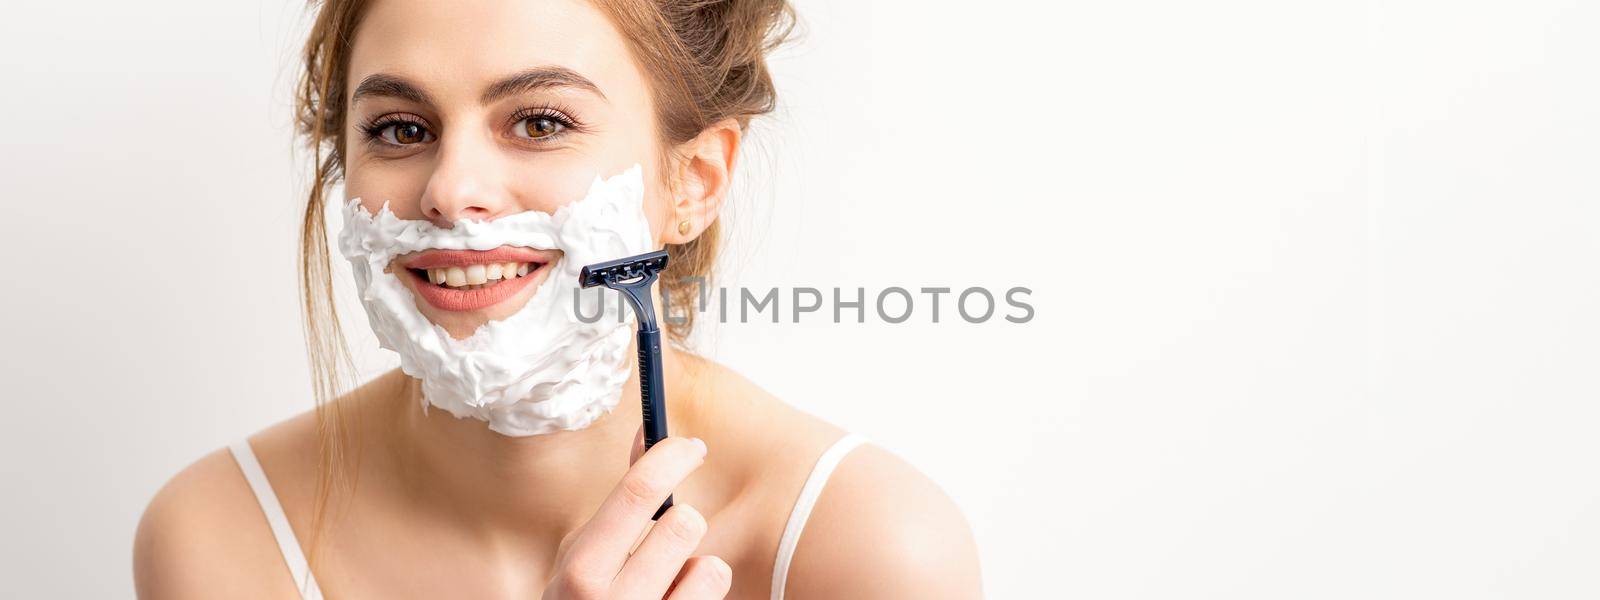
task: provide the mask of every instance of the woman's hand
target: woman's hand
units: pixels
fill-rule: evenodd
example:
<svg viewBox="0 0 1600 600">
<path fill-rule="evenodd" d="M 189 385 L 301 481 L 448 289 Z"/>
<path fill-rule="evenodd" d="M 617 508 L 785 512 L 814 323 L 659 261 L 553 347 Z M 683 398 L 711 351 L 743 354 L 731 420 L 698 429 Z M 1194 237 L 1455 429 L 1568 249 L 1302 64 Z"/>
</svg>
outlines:
<svg viewBox="0 0 1600 600">
<path fill-rule="evenodd" d="M 555 574 L 543 597 L 547 600 L 699 600 L 724 598 L 730 588 L 732 576 L 729 565 L 713 555 L 692 556 L 707 528 L 706 520 L 688 504 L 674 503 L 640 542 L 640 535 L 650 523 L 650 518 L 680 481 L 702 464 L 707 450 L 701 439 L 672 437 L 661 440 L 647 452 L 642 452 L 642 433 L 636 437 L 629 470 L 587 523 L 565 536 L 558 550 Z"/>
</svg>

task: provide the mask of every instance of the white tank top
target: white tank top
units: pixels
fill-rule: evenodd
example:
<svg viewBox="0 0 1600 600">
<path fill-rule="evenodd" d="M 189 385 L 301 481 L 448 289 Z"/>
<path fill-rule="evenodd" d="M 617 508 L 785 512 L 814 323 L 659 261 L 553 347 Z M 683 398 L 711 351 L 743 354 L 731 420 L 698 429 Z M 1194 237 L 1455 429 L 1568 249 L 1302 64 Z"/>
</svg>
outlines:
<svg viewBox="0 0 1600 600">
<path fill-rule="evenodd" d="M 264 513 L 285 562 L 302 597 L 307 600 L 319 600 L 323 597 L 287 518 L 246 437 L 230 445 L 230 450 L 243 473 Z M 771 600 L 782 600 L 789 567 L 801 533 L 815 503 L 832 471 L 850 451 L 866 441 L 864 437 L 848 432 L 824 451 L 815 464 L 801 490 L 791 511 L 780 540 L 772 577 Z"/>
</svg>

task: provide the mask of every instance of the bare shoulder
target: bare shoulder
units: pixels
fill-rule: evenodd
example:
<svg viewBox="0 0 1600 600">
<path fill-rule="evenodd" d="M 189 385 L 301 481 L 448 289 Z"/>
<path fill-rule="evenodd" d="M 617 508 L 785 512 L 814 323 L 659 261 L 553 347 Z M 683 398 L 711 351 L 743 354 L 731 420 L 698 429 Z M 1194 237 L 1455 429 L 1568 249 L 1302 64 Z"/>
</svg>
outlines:
<svg viewBox="0 0 1600 600">
<path fill-rule="evenodd" d="M 136 587 L 140 598 L 280 598 L 300 596 L 262 508 L 230 449 L 223 448 L 210 452 L 172 477 L 157 493 L 144 511 L 134 540 L 134 564 Z M 300 542 L 310 526 L 307 512 L 296 508 L 310 505 L 316 489 L 318 430 L 316 410 L 307 410 L 248 436 L 249 444 Z M 337 403 L 347 411 L 359 412 L 363 400 L 392 392 L 404 379 L 397 369 L 339 397 Z"/>
<path fill-rule="evenodd" d="M 691 429 L 684 433 L 704 437 L 709 444 L 720 443 L 726 453 L 737 451 L 743 456 L 758 457 L 770 465 L 770 459 L 792 453 L 799 456 L 808 454 L 843 434 L 842 430 L 781 400 L 731 368 L 704 357 L 682 353 L 679 365 L 686 373 L 687 388 L 680 390 L 689 399 L 685 405 L 674 404 L 673 409 L 685 409 L 684 421 Z M 668 399 L 674 399 L 674 390 L 669 390 Z"/>
<path fill-rule="evenodd" d="M 930 599 L 969 599 L 982 597 L 978 553 L 970 528 L 957 506 L 936 484 L 898 456 L 878 446 L 865 443 L 843 458 L 821 493 L 796 548 L 785 595 L 793 600 L 907 597 Z"/>
<path fill-rule="evenodd" d="M 261 510 L 230 451 L 224 448 L 209 453 L 170 479 L 151 500 L 139 522 L 134 545 L 134 573 L 137 593 L 140 598 L 280 598 L 296 592 L 283 569 L 270 567 L 283 561 Z"/>
<path fill-rule="evenodd" d="M 851 450 L 832 472 L 807 521 L 789 568 L 785 593 L 790 600 L 906 597 L 939 598 L 981 598 L 976 546 L 965 518 L 943 490 L 901 458 L 870 442 Z M 847 431 L 770 394 L 736 372 L 710 360 L 695 357 L 693 367 L 712 388 L 695 395 L 715 397 L 715 408 L 693 418 L 706 432 L 710 462 L 731 456 L 744 463 L 738 469 L 750 475 L 744 501 L 754 508 L 750 542 L 761 551 L 747 553 L 735 570 L 734 588 L 729 597 L 767 597 L 779 538 L 802 487 L 822 454 Z"/>
<path fill-rule="evenodd" d="M 761 489 L 774 491 L 781 502 L 791 501 L 790 492 L 797 492 L 806 474 L 824 449 L 844 434 L 844 430 L 777 397 L 734 370 L 704 357 L 687 355 L 681 366 L 692 373 L 693 388 L 684 395 L 692 399 L 685 407 L 684 421 L 689 427 L 680 434 L 702 437 L 708 444 L 710 457 L 721 460 L 720 467 L 747 477 Z"/>
</svg>

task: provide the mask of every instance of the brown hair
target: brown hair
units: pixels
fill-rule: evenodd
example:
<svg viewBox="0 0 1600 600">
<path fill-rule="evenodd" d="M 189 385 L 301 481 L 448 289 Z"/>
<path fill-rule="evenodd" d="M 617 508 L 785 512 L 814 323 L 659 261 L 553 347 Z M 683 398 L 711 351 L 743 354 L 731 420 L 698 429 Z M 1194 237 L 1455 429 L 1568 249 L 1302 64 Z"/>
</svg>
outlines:
<svg viewBox="0 0 1600 600">
<path fill-rule="evenodd" d="M 765 55 L 790 37 L 797 20 L 788 0 L 592 0 L 622 34 L 650 82 L 663 154 L 720 121 L 733 118 L 743 131 L 752 118 L 774 109 L 777 95 L 766 64 Z M 346 88 L 350 48 L 368 2 L 364 0 L 309 0 L 317 14 L 303 51 L 304 68 L 296 93 L 297 128 L 311 151 L 314 172 L 300 228 L 300 289 L 320 441 L 317 502 L 312 523 L 310 562 L 315 563 L 326 510 L 344 453 L 349 447 L 347 417 L 335 400 L 355 370 L 334 307 L 325 216 L 327 190 L 342 177 L 346 123 Z M 692 278 L 709 276 L 719 246 L 720 228 L 715 221 L 700 236 L 685 244 L 668 246 L 669 268 L 660 279 L 669 304 L 691 307 L 695 290 Z M 682 311 L 687 320 L 666 319 L 668 338 L 682 344 L 692 330 L 694 311 Z"/>
</svg>

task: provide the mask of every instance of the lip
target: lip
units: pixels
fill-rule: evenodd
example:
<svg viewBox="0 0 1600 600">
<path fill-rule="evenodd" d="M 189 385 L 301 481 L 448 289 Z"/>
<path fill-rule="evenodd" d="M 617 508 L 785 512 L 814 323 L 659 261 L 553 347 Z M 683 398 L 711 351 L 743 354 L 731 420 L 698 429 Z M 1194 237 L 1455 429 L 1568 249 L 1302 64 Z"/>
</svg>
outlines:
<svg viewBox="0 0 1600 600">
<path fill-rule="evenodd" d="M 546 252 L 523 247 L 503 246 L 489 251 L 455 250 L 429 250 L 398 262 L 411 280 L 411 288 L 426 302 L 436 308 L 445 311 L 460 312 L 486 309 L 501 303 L 538 280 L 543 280 L 553 258 Z M 458 290 L 434 284 L 417 271 L 435 268 L 457 267 L 500 262 L 530 262 L 530 270 L 527 275 L 481 288 L 469 290 Z"/>
<path fill-rule="evenodd" d="M 499 262 L 524 262 L 545 264 L 551 261 L 553 252 L 537 250 L 528 247 L 510 246 L 502 246 L 488 251 L 460 250 L 447 250 L 437 249 L 424 251 L 403 259 L 400 264 L 406 269 L 424 269 L 454 267 L 463 267 L 476 264 L 485 264 Z"/>
</svg>

